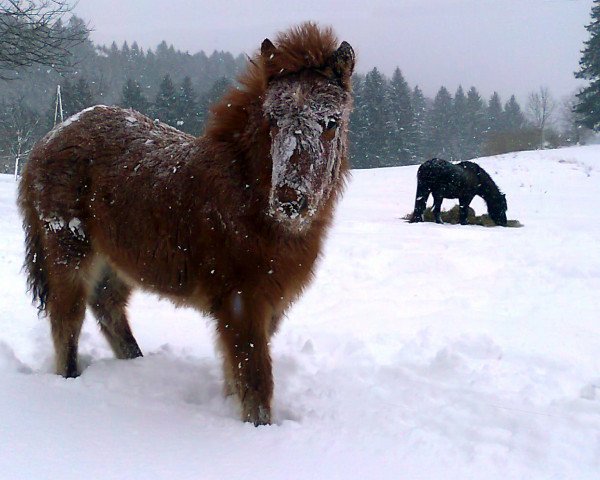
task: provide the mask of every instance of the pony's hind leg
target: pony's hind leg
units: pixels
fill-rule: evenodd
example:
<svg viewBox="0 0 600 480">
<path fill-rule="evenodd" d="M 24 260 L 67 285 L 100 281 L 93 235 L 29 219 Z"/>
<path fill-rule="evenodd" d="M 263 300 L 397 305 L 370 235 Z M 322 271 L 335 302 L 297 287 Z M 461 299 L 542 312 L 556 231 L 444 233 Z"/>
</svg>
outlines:
<svg viewBox="0 0 600 480">
<path fill-rule="evenodd" d="M 116 357 L 120 359 L 129 359 L 141 357 L 142 353 L 133 335 L 126 316 L 126 306 L 131 290 L 129 286 L 119 278 L 117 274 L 106 264 L 101 270 L 98 279 L 92 287 L 87 300 L 99 324 L 101 331 L 109 343 Z"/>
<path fill-rule="evenodd" d="M 62 222 L 57 222 L 46 227 L 44 246 L 40 252 L 43 266 L 47 280 L 47 290 L 46 303 L 44 309 L 50 320 L 52 336 L 55 350 L 56 373 L 66 377 L 75 377 L 79 375 L 77 363 L 78 341 L 85 315 L 85 309 L 86 287 L 84 277 L 89 265 L 88 257 L 89 246 L 85 240 L 74 236 L 62 226 Z"/>
<path fill-rule="evenodd" d="M 223 353 L 226 393 L 235 393 L 240 401 L 242 410 L 242 420 L 252 423 L 256 426 L 271 423 L 271 401 L 273 390 L 272 370 L 269 349 L 270 324 L 271 315 L 265 305 L 261 305 L 250 295 L 235 291 L 229 297 L 222 307 L 215 312 L 218 322 L 219 343 Z"/>
<path fill-rule="evenodd" d="M 80 278 L 70 278 L 70 272 L 54 268 L 49 273 L 49 293 L 47 301 L 46 310 L 49 317 L 55 351 L 55 363 L 56 373 L 68 378 L 79 376 L 79 371 L 77 363 L 78 341 L 85 314 L 85 288 Z"/>
</svg>

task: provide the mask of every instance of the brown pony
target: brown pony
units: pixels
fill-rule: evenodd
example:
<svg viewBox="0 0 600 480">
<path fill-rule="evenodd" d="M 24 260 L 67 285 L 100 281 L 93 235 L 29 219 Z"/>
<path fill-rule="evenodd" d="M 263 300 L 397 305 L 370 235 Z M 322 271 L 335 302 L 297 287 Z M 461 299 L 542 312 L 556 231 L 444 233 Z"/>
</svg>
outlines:
<svg viewBox="0 0 600 480">
<path fill-rule="evenodd" d="M 270 423 L 273 386 L 269 342 L 283 315 L 311 279 L 333 211 L 348 174 L 347 131 L 352 102 L 350 80 L 354 65 L 354 52 L 346 41 L 339 45 L 332 31 L 308 22 L 278 35 L 275 44 L 266 39 L 240 79 L 240 88 L 233 88 L 212 110 L 212 118 L 203 136 L 195 138 L 131 110 L 102 106 L 89 108 L 63 122 L 34 147 L 20 183 L 19 199 L 26 235 L 26 266 L 29 288 L 42 313 L 50 318 L 58 373 L 66 377 L 78 376 L 77 344 L 87 304 L 91 309 L 117 358 L 126 359 L 142 356 L 126 318 L 126 305 L 132 289 L 137 286 L 213 316 L 223 357 L 227 393 L 236 394 L 241 403 L 242 419 L 257 425 Z"/>
</svg>

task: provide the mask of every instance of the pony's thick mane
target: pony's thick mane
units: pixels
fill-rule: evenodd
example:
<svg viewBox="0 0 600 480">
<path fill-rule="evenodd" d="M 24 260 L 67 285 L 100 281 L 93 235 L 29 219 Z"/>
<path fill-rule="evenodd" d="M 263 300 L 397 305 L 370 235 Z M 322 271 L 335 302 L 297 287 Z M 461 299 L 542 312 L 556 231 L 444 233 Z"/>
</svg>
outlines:
<svg viewBox="0 0 600 480">
<path fill-rule="evenodd" d="M 269 79 L 283 76 L 306 69 L 321 69 L 325 68 L 328 60 L 337 49 L 338 41 L 330 27 L 321 29 L 315 24 L 308 22 L 284 32 L 279 33 L 276 39 L 277 52 L 263 60 L 264 72 Z"/>
<path fill-rule="evenodd" d="M 498 197 L 502 195 L 502 192 L 498 186 L 487 172 L 481 167 L 477 164 L 473 162 L 468 162 L 470 164 L 475 165 L 479 178 L 484 181 L 489 189 L 489 193 L 495 197 Z"/>
<path fill-rule="evenodd" d="M 216 140 L 228 142 L 234 139 L 239 143 L 240 125 L 246 125 L 248 118 L 256 106 L 253 107 L 257 100 L 263 97 L 269 81 L 308 69 L 319 71 L 326 69 L 328 60 L 337 49 L 338 40 L 330 27 L 319 28 L 314 22 L 307 22 L 278 34 L 275 41 L 276 51 L 271 55 L 266 56 L 258 52 L 249 60 L 246 71 L 239 76 L 237 80 L 241 87 L 233 87 L 224 95 L 222 99 L 211 108 L 211 115 L 205 133 Z"/>
</svg>

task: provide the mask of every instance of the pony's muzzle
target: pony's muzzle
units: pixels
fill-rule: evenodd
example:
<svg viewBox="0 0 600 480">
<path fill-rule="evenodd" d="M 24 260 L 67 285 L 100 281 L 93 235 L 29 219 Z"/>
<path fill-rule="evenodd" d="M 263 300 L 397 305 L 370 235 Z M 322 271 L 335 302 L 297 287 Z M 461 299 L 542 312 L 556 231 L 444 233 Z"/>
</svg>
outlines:
<svg viewBox="0 0 600 480">
<path fill-rule="evenodd" d="M 276 196 L 279 204 L 279 211 L 291 219 L 303 216 L 308 212 L 308 199 L 306 195 L 295 191 L 287 186 Z"/>
<path fill-rule="evenodd" d="M 308 226 L 309 222 L 310 199 L 308 195 L 298 191 L 288 186 L 277 188 L 271 200 L 271 210 L 273 215 L 276 220 L 290 230 L 301 231 Z"/>
</svg>

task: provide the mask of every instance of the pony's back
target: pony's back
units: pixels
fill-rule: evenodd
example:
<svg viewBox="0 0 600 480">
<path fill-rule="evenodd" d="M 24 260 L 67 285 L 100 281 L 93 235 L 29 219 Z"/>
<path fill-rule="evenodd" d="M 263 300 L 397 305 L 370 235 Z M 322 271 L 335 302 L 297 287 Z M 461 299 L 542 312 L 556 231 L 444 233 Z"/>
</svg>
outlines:
<svg viewBox="0 0 600 480">
<path fill-rule="evenodd" d="M 425 162 L 419 167 L 417 175 L 418 185 L 420 185 L 420 190 L 432 192 L 434 196 L 440 195 L 446 198 L 458 198 L 462 193 L 467 185 L 474 182 L 477 175 L 468 167 L 463 169 L 462 164 L 454 164 L 448 161 L 438 158 L 434 158 Z"/>
<path fill-rule="evenodd" d="M 443 178 L 452 175 L 454 168 L 453 164 L 445 160 L 437 158 L 433 158 L 426 161 L 419 166 L 417 173 L 417 177 L 420 181 L 429 182 L 437 181 L 438 178 Z"/>
</svg>

